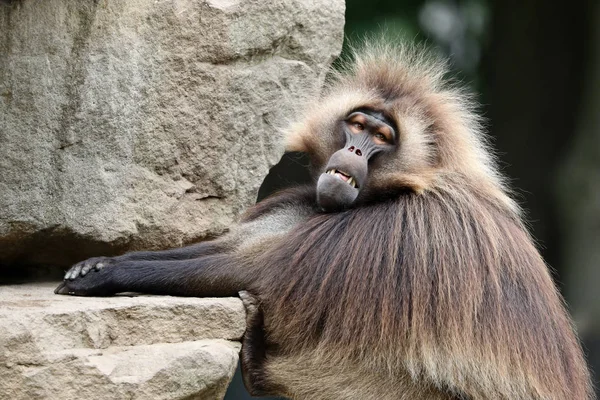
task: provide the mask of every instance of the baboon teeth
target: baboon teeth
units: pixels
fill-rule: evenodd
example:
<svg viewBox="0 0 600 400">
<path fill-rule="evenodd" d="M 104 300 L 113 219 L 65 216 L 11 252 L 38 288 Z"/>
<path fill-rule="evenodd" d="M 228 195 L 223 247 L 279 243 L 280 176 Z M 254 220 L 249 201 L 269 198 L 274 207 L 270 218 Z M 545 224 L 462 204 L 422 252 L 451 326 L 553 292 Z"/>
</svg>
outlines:
<svg viewBox="0 0 600 400">
<path fill-rule="evenodd" d="M 326 171 L 326 173 L 334 176 L 338 176 L 339 179 L 345 182 L 351 186 L 355 188 L 357 188 L 357 184 L 355 178 L 343 172 L 339 171 L 335 169 L 331 169 Z"/>
</svg>

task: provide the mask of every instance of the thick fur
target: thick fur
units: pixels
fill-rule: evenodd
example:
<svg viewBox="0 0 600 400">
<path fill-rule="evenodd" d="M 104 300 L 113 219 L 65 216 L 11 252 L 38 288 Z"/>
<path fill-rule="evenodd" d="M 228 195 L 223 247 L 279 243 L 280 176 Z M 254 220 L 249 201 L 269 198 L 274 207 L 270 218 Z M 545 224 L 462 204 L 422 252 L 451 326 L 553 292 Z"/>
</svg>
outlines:
<svg viewBox="0 0 600 400">
<path fill-rule="evenodd" d="M 248 325 L 241 356 L 246 383 L 251 393 L 283 395 L 294 399 L 435 400 L 590 400 L 593 396 L 585 360 L 562 300 L 521 219 L 520 210 L 510 196 L 485 141 L 480 123 L 469 95 L 445 81 L 445 64 L 417 49 L 370 43 L 338 74 L 321 99 L 287 133 L 288 150 L 308 152 L 316 176 L 323 172 L 328 159 L 345 144 L 340 124 L 353 110 L 371 108 L 395 123 L 399 136 L 395 147 L 369 161 L 369 175 L 351 209 L 324 214 L 317 205 L 315 185 L 287 190 L 254 206 L 230 233 L 213 242 L 170 251 L 130 253 L 119 257 L 90 259 L 75 265 L 55 292 L 60 294 L 108 295 L 123 291 L 192 296 L 230 296 L 247 289 L 242 296 L 248 308 Z"/>
<path fill-rule="evenodd" d="M 289 131 L 288 149 L 309 152 L 316 172 L 339 147 L 339 139 L 331 136 L 336 122 L 356 108 L 365 106 L 384 111 L 398 124 L 401 138 L 395 162 L 379 165 L 369 180 L 372 197 L 363 205 L 343 212 L 311 216 L 255 259 L 265 283 L 256 288 L 264 303 L 266 330 L 271 341 L 278 344 L 280 353 L 267 369 L 274 380 L 297 383 L 290 396 L 302 398 L 420 399 L 443 398 L 490 399 L 589 399 L 593 397 L 585 360 L 562 300 L 521 219 L 519 209 L 508 193 L 487 146 L 471 101 L 463 91 L 444 82 L 445 65 L 416 49 L 371 45 L 356 53 L 356 61 L 338 75 L 320 103 Z M 289 192 L 257 206 L 247 214 L 250 220 L 283 203 L 289 204 L 308 195 Z M 346 388 L 348 395 L 325 393 L 329 386 Z"/>
</svg>

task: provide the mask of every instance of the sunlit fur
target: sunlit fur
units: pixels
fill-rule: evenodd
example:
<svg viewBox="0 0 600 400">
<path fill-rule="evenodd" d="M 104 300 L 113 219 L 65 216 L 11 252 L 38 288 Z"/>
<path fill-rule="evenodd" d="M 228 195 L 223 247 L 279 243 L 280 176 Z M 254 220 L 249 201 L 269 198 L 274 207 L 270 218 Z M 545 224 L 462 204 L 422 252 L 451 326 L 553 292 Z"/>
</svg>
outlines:
<svg viewBox="0 0 600 400">
<path fill-rule="evenodd" d="M 260 295 L 264 309 L 267 339 L 278 346 L 268 359 L 267 376 L 291 397 L 307 399 L 592 399 L 588 370 L 562 300 L 521 219 L 519 208 L 509 195 L 482 133 L 482 126 L 469 96 L 463 90 L 446 82 L 446 64 L 416 48 L 371 43 L 356 51 L 355 61 L 349 62 L 299 123 L 291 127 L 286 138 L 288 150 L 309 152 L 317 174 L 341 144 L 335 127 L 350 111 L 363 106 L 386 112 L 397 124 L 400 137 L 397 153 L 371 166 L 368 184 L 369 202 L 343 212 L 314 215 L 252 255 L 252 270 L 265 275 L 254 291 Z M 246 214 L 249 222 L 271 208 L 313 197 L 310 191 L 293 190 L 264 201 Z M 380 193 L 399 193 L 380 197 Z"/>
<path fill-rule="evenodd" d="M 341 68 L 341 72 L 336 73 L 323 98 L 306 111 L 307 118 L 291 126 L 287 133 L 286 142 L 287 150 L 310 152 L 317 167 L 321 167 L 335 150 L 339 150 L 334 126 L 337 121 L 358 107 L 370 107 L 387 111 L 398 125 L 401 145 L 396 157 L 389 162 L 381 165 L 370 178 L 372 187 L 407 186 L 418 192 L 425 190 L 433 191 L 438 190 L 452 191 L 454 187 L 449 181 L 463 181 L 513 212 L 518 212 L 518 207 L 508 195 L 502 178 L 497 170 L 495 161 L 488 148 L 479 115 L 474 112 L 475 106 L 470 94 L 457 85 L 450 84 L 445 78 L 448 72 L 444 61 L 419 48 L 404 46 L 391 46 L 382 42 L 367 44 L 355 52 L 354 57 Z"/>
</svg>

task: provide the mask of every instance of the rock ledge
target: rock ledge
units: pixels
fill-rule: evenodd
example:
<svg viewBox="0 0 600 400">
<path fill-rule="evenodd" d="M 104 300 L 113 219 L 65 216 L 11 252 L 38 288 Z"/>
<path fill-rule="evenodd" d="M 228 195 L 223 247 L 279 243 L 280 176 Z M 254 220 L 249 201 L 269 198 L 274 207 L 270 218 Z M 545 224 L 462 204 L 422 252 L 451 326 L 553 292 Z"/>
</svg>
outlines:
<svg viewBox="0 0 600 400">
<path fill-rule="evenodd" d="M 80 399 L 222 399 L 238 361 L 239 341 L 245 329 L 243 304 L 237 298 L 183 298 L 164 296 L 119 296 L 107 298 L 95 298 L 60 296 L 52 294 L 56 283 L 0 286 L 0 397 L 14 399 L 55 399 L 59 398 Z"/>
</svg>

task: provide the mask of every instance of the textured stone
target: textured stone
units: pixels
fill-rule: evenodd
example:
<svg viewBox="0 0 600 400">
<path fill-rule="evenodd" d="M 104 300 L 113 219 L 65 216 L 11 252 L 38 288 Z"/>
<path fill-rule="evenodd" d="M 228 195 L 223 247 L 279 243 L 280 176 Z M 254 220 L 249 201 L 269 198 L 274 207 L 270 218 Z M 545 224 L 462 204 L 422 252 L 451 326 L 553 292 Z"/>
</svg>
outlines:
<svg viewBox="0 0 600 400">
<path fill-rule="evenodd" d="M 240 300 L 231 298 L 215 299 L 180 298 L 161 296 L 118 296 L 110 298 L 77 298 L 53 295 L 52 291 L 56 284 L 0 286 L 0 398 L 21 399 L 94 399 L 222 399 L 238 361 L 239 341 L 245 328 L 245 313 Z"/>
<path fill-rule="evenodd" d="M 262 179 L 282 154 L 278 132 L 300 103 L 320 90 L 328 67 L 342 47 L 344 0 L 130 0 L 126 1 L 24 0 L 16 2 L 0 2 L 0 201 L 0 264 L 24 263 L 66 265 L 91 255 L 112 254 L 130 249 L 175 247 L 222 233 L 255 198 Z"/>
</svg>

